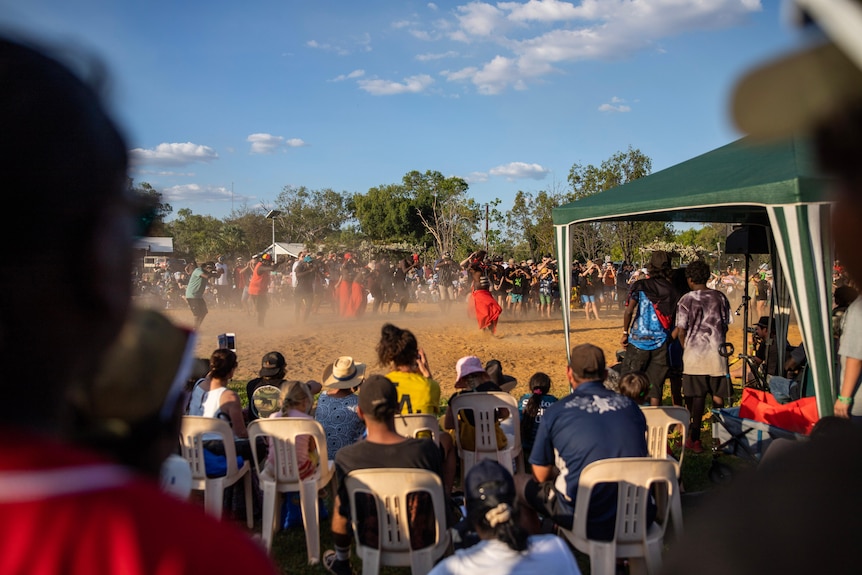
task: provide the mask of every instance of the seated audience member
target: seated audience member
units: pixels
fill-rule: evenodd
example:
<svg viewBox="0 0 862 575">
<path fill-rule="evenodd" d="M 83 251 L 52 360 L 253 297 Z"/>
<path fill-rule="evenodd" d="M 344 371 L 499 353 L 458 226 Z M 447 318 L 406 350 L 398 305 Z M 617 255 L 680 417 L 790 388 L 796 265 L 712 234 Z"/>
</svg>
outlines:
<svg viewBox="0 0 862 575">
<path fill-rule="evenodd" d="M 509 393 L 515 388 L 518 382 L 516 378 L 510 375 L 503 373 L 502 365 L 500 361 L 496 359 L 492 359 L 485 363 L 485 369 L 491 377 L 492 381 L 504 392 Z"/>
<path fill-rule="evenodd" d="M 398 393 L 399 411 L 403 413 L 426 413 L 438 416 L 440 409 L 440 387 L 438 382 L 434 380 L 424 350 L 418 346 L 418 341 L 411 331 L 386 323 L 381 327 L 381 335 L 376 348 L 378 364 L 390 370 L 386 375 L 395 385 Z M 457 454 L 451 437 L 446 434 L 440 434 L 440 446 L 443 451 L 444 467 L 444 487 L 447 494 L 453 490 L 457 463 Z"/>
<path fill-rule="evenodd" d="M 643 372 L 636 371 L 630 372 L 620 377 L 619 382 L 619 393 L 633 400 L 638 405 L 643 405 L 648 402 L 649 381 L 647 377 Z"/>
<path fill-rule="evenodd" d="M 248 407 L 245 412 L 247 424 L 261 416 L 253 400 L 254 391 L 263 386 L 269 385 L 280 388 L 286 376 L 286 361 L 283 355 L 277 351 L 271 351 L 264 355 L 261 360 L 261 367 L 259 371 L 259 377 L 249 380 L 246 385 L 246 390 L 248 401 Z"/>
<path fill-rule="evenodd" d="M 133 233 L 139 220 L 129 188 L 127 144 L 103 107 L 96 86 L 85 83 L 45 50 L 28 45 L 19 37 L 15 40 L 0 38 L 0 156 L 5 188 L 24 198 L 39 198 L 39 226 L 29 218 L 9 217 L 6 234 L 20 245 L 38 246 L 39 257 L 6 257 L 0 265 L 3 312 L 0 316 L 0 353 L 4 359 L 4 399 L 11 405 L 37 406 L 38 412 L 11 408 L 1 421 L 0 472 L 5 483 L 0 491 L 0 561 L 3 573 L 86 575 L 117 573 L 192 573 L 247 572 L 273 574 L 277 572 L 264 550 L 233 524 L 218 521 L 159 488 L 157 467 L 167 445 L 175 446 L 182 403 L 181 387 L 188 373 L 180 359 L 189 341 L 170 328 L 152 327 L 165 338 L 132 355 L 158 349 L 165 355 L 139 372 L 123 367 L 124 382 L 116 379 L 114 343 L 125 347 L 130 307 Z M 33 383 L 33 367 L 44 363 L 50 357 L 51 374 Z M 230 553 L 201 553 L 201 546 L 188 545 L 191 533 L 211 549 L 230 549 Z M 143 451 L 118 458 L 114 448 L 137 443 Z M 56 53 L 78 64 L 95 63 L 65 49 Z M 101 393 L 112 388 L 135 404 Z M 22 289 L 21 278 L 39 278 Z"/>
<path fill-rule="evenodd" d="M 323 563 L 328 571 L 337 575 L 351 574 L 350 557 L 351 531 L 350 526 L 350 505 L 344 479 L 351 471 L 359 469 L 395 467 L 428 469 L 442 475 L 441 451 L 431 440 L 424 438 L 408 438 L 396 433 L 394 418 L 399 411 L 397 391 L 394 384 L 384 376 L 375 374 L 366 378 L 361 387 L 359 395 L 358 412 L 366 425 L 368 438 L 340 448 L 335 460 L 335 472 L 338 489 L 333 506 L 331 527 L 335 549 L 324 552 Z"/>
<path fill-rule="evenodd" d="M 532 392 L 521 396 L 519 403 L 519 407 L 521 423 L 521 437 L 522 449 L 525 459 L 529 459 L 529 454 L 532 448 L 539 425 L 545 410 L 557 401 L 557 397 L 550 395 L 551 381 L 549 376 L 542 372 L 537 372 L 530 377 L 529 386 Z"/>
<path fill-rule="evenodd" d="M 602 383 L 606 373 L 604 352 L 593 344 L 581 344 L 572 348 L 567 373 L 572 393 L 553 404 L 544 413 L 529 460 L 532 467 L 532 477 L 520 474 L 516 479 L 521 502 L 526 503 L 523 513 L 526 525 L 535 533 L 539 532 L 538 513 L 549 518 L 556 524 L 571 530 L 580 473 L 588 464 L 600 459 L 620 457 L 647 457 L 646 420 L 640 408 L 630 399 L 606 388 Z M 613 537 L 616 506 L 616 485 L 594 490 L 587 525 L 589 538 L 609 540 Z M 654 506 L 649 515 L 650 523 L 656 514 Z M 562 461 L 563 467 L 554 469 L 556 461 Z"/>
<path fill-rule="evenodd" d="M 444 559 L 433 568 L 429 575 L 460 575 L 468 573 L 493 573 L 497 575 L 510 575 L 557 574 L 579 575 L 580 571 L 572 553 L 566 542 L 556 535 L 531 535 L 519 525 L 519 505 L 512 475 L 496 461 L 486 459 L 479 462 L 469 470 L 465 482 L 467 517 L 482 541 L 468 548 L 457 550 L 454 555 Z"/>
<path fill-rule="evenodd" d="M 479 358 L 475 356 L 466 356 L 459 359 L 456 364 L 456 375 L 455 388 L 461 390 L 456 392 L 449 398 L 449 406 L 455 397 L 465 393 L 478 392 L 501 391 L 497 384 L 492 381 L 490 376 L 484 368 Z M 475 425 L 472 410 L 463 410 L 459 415 L 460 437 L 462 448 L 471 451 L 475 449 Z M 508 440 L 498 421 L 507 417 L 509 413 L 500 413 L 495 427 L 498 449 L 506 448 Z M 452 409 L 447 409 L 444 419 L 443 427 L 447 430 L 455 430 L 455 421 Z"/>
<path fill-rule="evenodd" d="M 355 443 L 365 434 L 365 424 L 357 413 L 358 399 L 356 392 L 364 379 L 366 367 L 364 363 L 356 363 L 352 357 L 342 355 L 324 369 L 322 380 L 324 391 L 319 395 L 314 417 L 323 427 L 326 434 L 328 459 L 334 460 L 339 448 Z"/>
<path fill-rule="evenodd" d="M 313 419 L 309 414 L 314 400 L 313 396 L 305 383 L 299 381 L 292 380 L 284 382 L 282 386 L 282 403 L 280 409 L 269 416 L 271 418 L 294 417 L 298 418 Z M 300 478 L 305 479 L 313 475 L 319 464 L 319 455 L 313 437 L 306 435 L 298 435 L 295 439 L 295 447 Z M 267 459 L 267 465 L 275 465 L 275 455 L 270 442 Z"/>
</svg>

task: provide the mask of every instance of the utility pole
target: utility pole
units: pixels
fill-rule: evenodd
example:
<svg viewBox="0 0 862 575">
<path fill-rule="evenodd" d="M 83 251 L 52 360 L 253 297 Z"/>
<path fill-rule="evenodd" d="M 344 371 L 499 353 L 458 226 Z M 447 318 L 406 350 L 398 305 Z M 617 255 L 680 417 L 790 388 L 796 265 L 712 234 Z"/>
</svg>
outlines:
<svg viewBox="0 0 862 575">
<path fill-rule="evenodd" d="M 485 226 L 484 245 L 484 249 L 487 254 L 488 251 L 488 245 L 489 223 L 489 205 L 487 202 L 485 205 Z"/>
</svg>

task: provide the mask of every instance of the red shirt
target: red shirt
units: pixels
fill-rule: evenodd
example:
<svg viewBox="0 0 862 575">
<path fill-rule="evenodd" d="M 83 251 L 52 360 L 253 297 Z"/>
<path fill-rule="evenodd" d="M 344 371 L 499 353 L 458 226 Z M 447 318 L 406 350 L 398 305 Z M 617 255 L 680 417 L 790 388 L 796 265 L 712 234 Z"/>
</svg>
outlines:
<svg viewBox="0 0 862 575">
<path fill-rule="evenodd" d="M 27 575 L 53 575 L 59 573 L 71 575 L 177 575 L 187 573 L 278 573 L 265 551 L 239 528 L 206 515 L 201 507 L 182 501 L 161 491 L 156 483 L 87 451 L 3 428 L 3 441 L 0 448 L 0 573 Z"/>
</svg>

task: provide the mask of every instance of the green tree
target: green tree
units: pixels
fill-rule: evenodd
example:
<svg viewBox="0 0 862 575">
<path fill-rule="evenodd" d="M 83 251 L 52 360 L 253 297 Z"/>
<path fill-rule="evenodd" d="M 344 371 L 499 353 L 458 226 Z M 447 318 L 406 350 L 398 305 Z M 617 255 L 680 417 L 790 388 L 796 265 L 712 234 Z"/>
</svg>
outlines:
<svg viewBox="0 0 862 575">
<path fill-rule="evenodd" d="M 624 260 L 632 261 L 637 250 L 649 242 L 672 237 L 673 232 L 669 223 L 629 221 L 625 222 L 607 223 L 601 222 L 582 228 L 577 225 L 572 237 L 581 244 L 573 246 L 576 254 L 580 250 L 591 257 L 595 257 L 601 254 L 590 250 L 598 249 L 606 254 L 618 248 Z M 574 164 L 570 170 L 568 177 L 574 201 L 613 188 L 620 186 L 649 174 L 652 168 L 651 159 L 640 151 L 629 146 L 626 152 L 618 152 L 598 166 Z M 600 241 L 605 234 L 611 239 L 610 243 Z"/>
<path fill-rule="evenodd" d="M 214 260 L 220 254 L 231 253 L 232 249 L 228 242 L 228 237 L 223 232 L 224 224 L 219 220 L 211 216 L 193 214 L 191 210 L 184 208 L 177 212 L 177 218 L 168 224 L 168 230 L 174 239 L 174 251 L 177 256 L 198 261 Z"/>
<path fill-rule="evenodd" d="M 415 209 L 415 205 L 403 185 L 395 184 L 390 184 L 369 189 L 366 194 L 354 194 L 352 201 L 354 208 L 354 214 L 362 232 L 372 240 L 380 242 L 414 240 L 416 236 L 416 229 L 423 227 Z"/>
<path fill-rule="evenodd" d="M 345 193 L 338 193 L 331 189 L 311 190 L 303 186 L 285 186 L 275 200 L 276 208 L 284 212 L 275 221 L 276 241 L 284 241 L 311 244 L 323 243 L 332 236 L 337 236 L 340 232 L 342 224 L 352 216 L 348 208 L 349 196 Z"/>
<path fill-rule="evenodd" d="M 129 186 L 132 193 L 137 196 L 141 203 L 141 208 L 145 213 L 141 214 L 142 219 L 147 220 L 149 225 L 147 234 L 156 237 L 163 237 L 167 235 L 167 228 L 165 220 L 173 211 L 172 206 L 166 202 L 164 202 L 162 193 L 154 188 L 148 182 L 142 182 L 139 186 L 135 186 L 133 180 L 129 178 Z"/>
</svg>

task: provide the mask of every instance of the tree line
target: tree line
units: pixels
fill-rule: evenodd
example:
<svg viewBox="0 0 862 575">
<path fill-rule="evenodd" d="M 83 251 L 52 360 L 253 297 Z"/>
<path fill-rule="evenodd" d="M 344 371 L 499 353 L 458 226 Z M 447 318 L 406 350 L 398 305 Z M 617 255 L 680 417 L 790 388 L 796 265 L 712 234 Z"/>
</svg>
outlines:
<svg viewBox="0 0 862 575">
<path fill-rule="evenodd" d="M 522 260 L 554 252 L 553 208 L 616 187 L 651 173 L 652 159 L 632 147 L 603 161 L 600 166 L 574 164 L 568 173 L 567 186 L 557 183 L 537 192 L 517 191 L 511 205 L 505 207 L 499 198 L 483 204 L 468 195 L 469 185 L 459 177 L 444 177 L 439 171 L 410 171 L 398 183 L 381 185 L 362 193 L 337 192 L 331 189 L 312 189 L 302 186 L 285 186 L 270 206 L 241 206 L 222 219 L 182 209 L 168 222 L 174 208 L 164 201 L 162 194 L 148 183 L 128 184 L 148 208 L 142 218 L 148 225 L 147 235 L 172 237 L 176 257 L 202 261 L 222 254 L 248 257 L 271 245 L 273 221 L 264 217 L 272 208 L 283 212 L 274 220 L 276 241 L 301 243 L 313 250 L 355 251 L 372 256 L 385 252 L 421 253 L 431 260 L 448 251 L 456 260 L 477 249 Z M 655 245 L 676 247 L 690 259 L 709 253 L 713 246 L 721 246 L 727 233 L 724 224 L 676 232 L 668 222 L 598 222 L 575 225 L 572 234 L 574 256 L 582 260 L 610 257 L 615 261 L 641 262 L 645 250 Z"/>
</svg>

